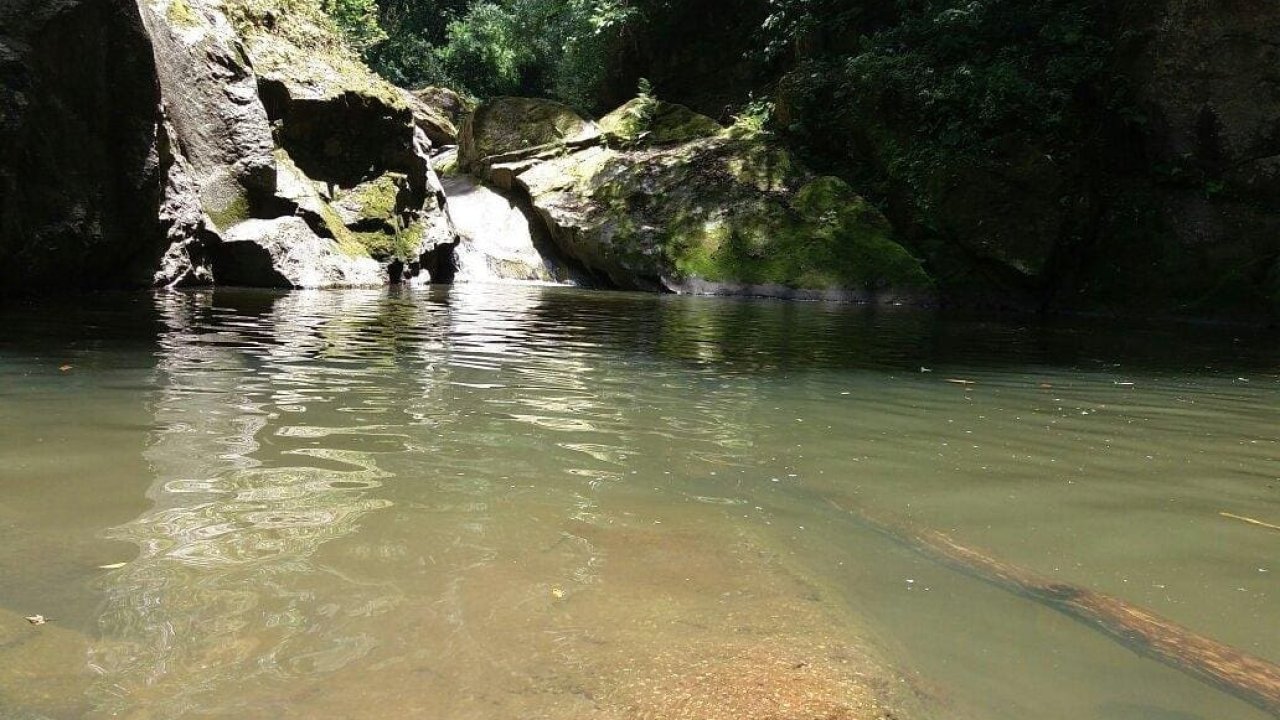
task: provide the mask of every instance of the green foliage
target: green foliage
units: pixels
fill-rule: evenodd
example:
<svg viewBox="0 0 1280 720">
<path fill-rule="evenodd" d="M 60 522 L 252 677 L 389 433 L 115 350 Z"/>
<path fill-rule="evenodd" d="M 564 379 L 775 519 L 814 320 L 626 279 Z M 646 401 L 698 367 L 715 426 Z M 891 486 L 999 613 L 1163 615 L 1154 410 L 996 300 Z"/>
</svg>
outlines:
<svg viewBox="0 0 1280 720">
<path fill-rule="evenodd" d="M 482 2 L 471 7 L 465 16 L 450 23 L 447 30 L 448 42 L 436 52 L 442 67 L 457 84 L 474 94 L 484 96 L 519 94 L 525 69 L 534 62 L 534 49 L 532 43 L 525 43 L 519 17 L 510 8 L 493 2 Z"/>
<path fill-rule="evenodd" d="M 733 123 L 730 129 L 731 136 L 739 138 L 752 138 L 765 136 L 770 134 L 769 127 L 772 121 L 776 107 L 773 101 L 761 98 L 752 97 L 740 112 L 733 116 Z"/>
<path fill-rule="evenodd" d="M 1118 103 L 1104 73 L 1112 50 L 1104 24 L 1106 8 L 1102 0 L 897 0 L 890 11 L 871 12 L 872 3 L 850 3 L 833 0 L 771 0 L 772 13 L 763 27 L 765 54 L 792 53 L 795 69 L 785 81 L 788 106 L 787 129 L 794 140 L 816 149 L 815 156 L 844 157 L 872 154 L 889 181 L 908 183 L 919 201 L 928 203 L 928 182 L 942 168 L 983 165 L 1012 145 L 1033 146 L 1064 163 L 1097 131 L 1098 105 Z M 862 147 L 839 146 L 840 138 L 848 138 Z M 848 128 L 860 129 L 855 138 Z"/>
<path fill-rule="evenodd" d="M 396 84 L 404 86 L 442 85 L 476 97 L 511 95 L 551 97 L 585 109 L 595 107 L 612 49 L 639 15 L 633 0 L 442 0 L 433 4 L 418 0 L 325 0 L 327 8 L 374 69 Z M 377 29 L 369 28 L 370 8 L 376 8 Z"/>
<path fill-rule="evenodd" d="M 360 52 L 389 37 L 378 23 L 378 7 L 375 0 L 323 0 L 322 8 L 337 24 L 354 49 Z"/>
</svg>

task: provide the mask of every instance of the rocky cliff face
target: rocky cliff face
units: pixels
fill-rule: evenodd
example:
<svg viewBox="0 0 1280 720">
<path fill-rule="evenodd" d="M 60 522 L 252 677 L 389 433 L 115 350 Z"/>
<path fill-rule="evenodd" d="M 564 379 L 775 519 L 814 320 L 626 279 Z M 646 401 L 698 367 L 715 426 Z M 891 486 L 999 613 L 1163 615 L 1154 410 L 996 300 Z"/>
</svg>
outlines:
<svg viewBox="0 0 1280 720">
<path fill-rule="evenodd" d="M 1265 0 L 1127 2 L 1108 4 L 1115 46 L 1108 77 L 1125 79 L 1126 107 L 1101 106 L 1080 152 L 1063 153 L 1013 131 L 979 162 L 943 164 L 912 187 L 892 181 L 893 152 L 911 140 L 910 124 L 887 108 L 829 128 L 825 171 L 848 178 L 854 187 L 811 172 L 775 142 L 735 134 L 688 108 L 641 98 L 594 123 L 555 103 L 507 98 L 474 109 L 444 88 L 407 93 L 376 78 L 343 45 L 324 16 L 270 0 L 12 0 L 0 6 L 0 294 L 35 289 L 216 283 L 292 287 L 374 285 L 432 270 L 447 276 L 456 270 L 441 249 L 457 245 L 468 279 L 512 277 L 686 292 L 730 292 L 865 299 L 923 297 L 938 292 L 945 298 L 1054 309 L 1114 309 L 1252 318 L 1280 317 L 1280 8 Z M 459 142 L 458 166 L 476 177 L 441 186 L 431 167 L 430 153 Z M 673 87 L 706 109 L 723 107 L 713 72 Z M 448 216 L 450 191 L 465 205 L 465 233 Z M 875 191 L 893 226 L 854 190 Z"/>
<path fill-rule="evenodd" d="M 46 289 L 210 283 L 289 287 L 376 285 L 416 273 L 424 253 L 453 239 L 438 182 L 430 166 L 428 133 L 441 143 L 457 133 L 447 115 L 376 78 L 345 49 L 323 16 L 281 15 L 262 8 L 271 4 L 208 0 L 25 0 L 0 6 L 0 108 L 0 279 L 4 293 Z"/>
<path fill-rule="evenodd" d="M 155 219 L 161 184 L 157 150 L 159 90 L 149 42 L 133 0 L 11 0 L 0 4 L 0 294 L 34 290 L 95 287 L 146 282 L 163 248 Z"/>
<path fill-rule="evenodd" d="M 204 282 L 281 287 L 342 287 L 377 285 L 416 274 L 422 255 L 451 238 L 439 188 L 429 161 L 429 141 L 404 93 L 373 76 L 328 33 L 322 19 L 256 14 L 246 5 L 195 0 L 143 0 L 143 15 L 154 46 L 169 139 L 165 201 L 162 212 L 171 245 L 155 281 L 162 286 Z M 275 23 L 294 23 L 290 31 L 272 29 Z"/>
</svg>

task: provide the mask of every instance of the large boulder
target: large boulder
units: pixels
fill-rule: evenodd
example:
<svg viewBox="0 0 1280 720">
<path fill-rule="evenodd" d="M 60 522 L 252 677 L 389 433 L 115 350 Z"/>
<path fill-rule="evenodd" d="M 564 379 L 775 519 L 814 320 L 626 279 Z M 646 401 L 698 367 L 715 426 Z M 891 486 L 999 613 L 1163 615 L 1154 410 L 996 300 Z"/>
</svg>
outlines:
<svg viewBox="0 0 1280 720">
<path fill-rule="evenodd" d="M 932 284 L 917 260 L 895 242 L 885 217 L 838 178 L 815 177 L 785 151 L 767 141 L 710 134 L 687 142 L 644 143 L 621 149 L 598 145 L 556 152 L 537 148 L 483 163 L 484 175 L 523 192 L 544 220 L 561 251 L 609 283 L 624 288 L 708 294 L 742 294 L 871 301 L 926 298 Z M 521 129 L 492 129 L 492 135 L 521 136 Z"/>
<path fill-rule="evenodd" d="M 600 119 L 599 126 L 604 135 L 612 142 L 624 144 L 637 144 L 660 145 L 686 142 L 719 134 L 725 130 L 717 121 L 681 105 L 661 101 L 651 97 L 637 97 Z"/>
<path fill-rule="evenodd" d="M 248 220 L 234 226 L 225 232 L 221 243 L 212 251 L 220 282 L 231 285 L 306 289 L 311 288 L 376 287 L 386 283 L 386 274 L 381 265 L 364 253 L 362 248 L 338 244 L 319 236 L 300 217 L 281 217 L 267 220 L 258 219 Z"/>
<path fill-rule="evenodd" d="M 268 196 L 274 191 L 275 173 L 271 125 L 259 96 L 257 78 L 233 28 L 220 10 L 203 8 L 196 0 L 145 0 L 140 4 L 153 47 L 168 126 L 179 144 L 202 207 L 217 229 L 225 229 L 251 216 L 253 198 Z"/>
<path fill-rule="evenodd" d="M 285 34 L 267 32 L 253 24 L 245 24 L 243 32 L 248 53 L 257 72 L 261 96 L 270 120 L 277 125 L 278 141 L 310 178 L 349 188 L 388 171 L 398 172 L 412 178 L 418 188 L 425 193 L 428 161 L 415 144 L 416 122 L 405 93 L 375 75 L 355 57 L 337 48 L 328 51 L 295 45 Z"/>
<path fill-rule="evenodd" d="M 467 115 L 475 109 L 475 102 L 448 88 L 431 86 L 411 91 L 416 100 L 432 110 L 431 111 L 446 118 L 455 126 L 460 126 Z"/>
<path fill-rule="evenodd" d="M 146 283 L 165 246 L 156 218 L 162 181 L 157 154 L 159 90 L 149 42 L 134 0 L 8 0 L 0 4 L 0 294 Z"/>
<path fill-rule="evenodd" d="M 480 105 L 464 122 L 459 139 L 459 165 L 464 171 L 481 161 L 494 157 L 551 145 L 569 145 L 587 143 L 600 138 L 600 130 L 595 123 L 583 118 L 568 106 L 554 101 L 541 99 L 504 97 L 491 100 Z"/>
</svg>

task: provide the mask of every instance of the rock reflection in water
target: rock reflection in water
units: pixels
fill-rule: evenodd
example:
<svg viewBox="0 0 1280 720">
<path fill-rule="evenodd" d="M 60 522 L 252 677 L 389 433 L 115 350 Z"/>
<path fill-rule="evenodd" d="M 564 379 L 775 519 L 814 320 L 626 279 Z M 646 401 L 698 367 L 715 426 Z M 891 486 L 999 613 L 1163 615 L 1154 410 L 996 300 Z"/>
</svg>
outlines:
<svg viewBox="0 0 1280 720">
<path fill-rule="evenodd" d="M 777 412 L 766 358 L 785 337 L 788 316 L 776 317 L 778 333 L 734 335 L 742 306 L 707 315 L 703 305 L 674 301 L 653 312 L 651 297 L 585 294 L 560 289 L 460 285 L 386 293 L 198 294 L 159 299 L 166 330 L 160 344 L 153 435 L 146 456 L 156 476 L 149 493 L 154 508 L 112 533 L 139 546 L 140 558 L 105 578 L 101 638 L 90 661 L 102 675 L 93 695 L 100 714 L 146 717 L 489 717 L 714 718 L 784 700 L 834 717 L 879 698 L 862 675 L 888 676 L 854 642 L 858 634 L 849 618 L 816 602 L 816 586 L 782 564 L 760 536 L 771 517 L 759 504 L 761 463 L 774 464 L 778 451 L 754 458 Z"/>
<path fill-rule="evenodd" d="M 368 318 L 385 299 L 381 295 L 296 293 L 276 300 L 268 313 L 239 319 L 212 304 L 210 295 L 162 296 L 158 301 L 167 329 L 160 343 L 159 385 L 154 408 L 156 430 L 145 455 L 156 475 L 148 495 L 154 506 L 148 513 L 112 531 L 112 537 L 137 543 L 140 557 L 106 579 L 106 605 L 100 621 L 102 636 L 90 660 L 103 677 L 95 694 L 102 714 L 145 709 L 157 717 L 183 717 L 212 695 L 234 694 L 237 685 L 263 674 L 278 676 L 335 669 L 365 654 L 372 641 L 347 619 L 378 614 L 400 600 L 390 585 L 344 576 L 312 558 L 323 543 L 352 533 L 366 514 L 391 505 L 376 493 L 387 474 L 378 468 L 377 454 L 402 448 L 404 439 L 369 419 L 395 402 L 397 389 L 377 362 L 335 365 L 381 337 L 351 318 Z M 363 439 L 358 445 L 343 440 L 354 433 Z M 394 362 L 394 353 L 378 353 L 387 362 Z"/>
</svg>

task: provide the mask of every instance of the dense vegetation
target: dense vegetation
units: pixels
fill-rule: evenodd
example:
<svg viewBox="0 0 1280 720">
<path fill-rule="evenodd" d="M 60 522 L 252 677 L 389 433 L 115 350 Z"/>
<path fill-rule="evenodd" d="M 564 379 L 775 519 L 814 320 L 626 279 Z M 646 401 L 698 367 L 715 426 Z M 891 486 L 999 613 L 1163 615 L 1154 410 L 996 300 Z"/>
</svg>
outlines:
<svg viewBox="0 0 1280 720">
<path fill-rule="evenodd" d="M 850 122 L 866 124 L 868 110 L 918 119 L 911 131 L 928 142 L 893 160 L 895 171 L 919 177 L 924 167 L 950 153 L 984 152 L 1009 133 L 1026 133 L 1059 145 L 1089 135 L 1094 114 L 1079 112 L 1094 104 L 1113 102 L 1114 91 L 1100 82 L 1112 51 L 1102 0 L 900 0 L 890 3 L 863 0 L 345 0 L 323 0 L 326 7 L 377 70 L 401 86 L 446 85 L 476 96 L 520 95 L 553 97 L 598 113 L 634 91 L 640 77 L 653 79 L 658 93 L 722 116 L 748 108 L 760 115 L 781 92 L 787 105 L 781 128 L 811 138 Z M 689 55 L 712 58 L 718 66 L 705 73 Z M 708 79 L 678 76 L 682 73 L 710 75 Z"/>
</svg>

